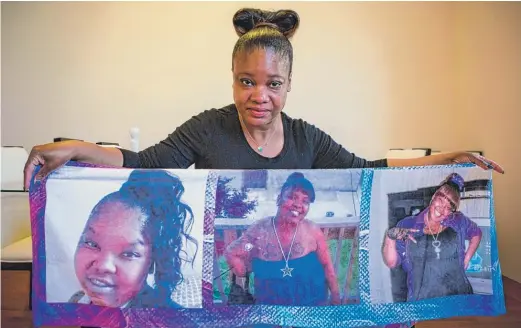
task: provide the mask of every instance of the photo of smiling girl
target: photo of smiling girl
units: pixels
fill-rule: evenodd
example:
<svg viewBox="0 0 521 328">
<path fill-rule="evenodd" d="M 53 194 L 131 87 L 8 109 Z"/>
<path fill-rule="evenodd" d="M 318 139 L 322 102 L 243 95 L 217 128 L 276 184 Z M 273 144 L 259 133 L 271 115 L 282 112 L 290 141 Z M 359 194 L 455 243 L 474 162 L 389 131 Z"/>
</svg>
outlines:
<svg viewBox="0 0 521 328">
<path fill-rule="evenodd" d="M 312 183 L 300 172 L 293 172 L 287 179 L 281 189 L 276 201 L 277 210 L 274 216 L 260 219 L 247 229 L 242 236 L 228 245 L 225 251 L 224 256 L 234 275 L 238 277 L 244 277 L 250 273 L 254 274 L 255 304 L 260 304 L 313 306 L 336 305 L 341 304 L 339 286 L 335 270 L 326 237 L 318 225 L 306 218 L 311 206 L 315 201 L 315 189 Z"/>
<path fill-rule="evenodd" d="M 470 261 L 478 249 L 482 236 L 482 232 L 477 224 L 459 210 L 465 185 L 463 177 L 457 173 L 451 173 L 439 185 L 431 198 L 428 206 L 416 215 L 409 216 L 398 222 L 396 226 L 388 229 L 385 234 L 382 254 L 385 265 L 392 269 L 401 267 L 405 273 L 407 294 L 405 300 L 409 302 L 425 299 L 455 295 L 474 294 L 473 288 L 466 273 Z"/>
<path fill-rule="evenodd" d="M 120 189 L 103 197 L 94 207 L 91 212 L 78 242 L 74 256 L 74 266 L 77 278 L 82 288 L 71 297 L 69 302 L 124 308 L 151 307 L 164 307 L 177 308 L 184 307 L 172 299 L 172 294 L 183 280 L 181 269 L 183 261 L 193 263 L 194 257 L 188 255 L 183 246 L 184 241 L 197 245 L 197 241 L 189 234 L 193 221 L 192 209 L 180 200 L 185 190 L 180 178 L 161 170 L 134 170 Z M 154 284 L 147 283 L 149 275 L 153 275 Z"/>
</svg>

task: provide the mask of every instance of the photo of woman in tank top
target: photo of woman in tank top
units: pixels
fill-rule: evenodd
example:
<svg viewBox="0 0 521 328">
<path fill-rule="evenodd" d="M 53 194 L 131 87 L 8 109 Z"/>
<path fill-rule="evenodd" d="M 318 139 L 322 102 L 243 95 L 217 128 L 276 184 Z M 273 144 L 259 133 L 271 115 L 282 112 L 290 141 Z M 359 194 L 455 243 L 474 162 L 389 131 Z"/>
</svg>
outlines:
<svg viewBox="0 0 521 328">
<path fill-rule="evenodd" d="M 385 263 L 390 269 L 401 267 L 406 273 L 407 301 L 413 301 L 455 295 L 473 294 L 473 288 L 466 274 L 469 263 L 479 246 L 482 236 L 482 232 L 478 225 L 459 210 L 462 193 L 464 189 L 464 179 L 458 173 L 452 173 L 443 180 L 432 197 L 428 206 L 417 214 L 404 218 L 394 227 L 386 231 L 382 254 Z"/>
<path fill-rule="evenodd" d="M 228 265 L 236 276 L 243 277 L 251 272 L 254 277 L 254 291 L 255 304 L 259 304 L 315 306 L 336 304 L 340 304 L 339 286 L 325 235 L 322 231 L 313 221 L 306 219 L 310 206 L 315 200 L 315 190 L 313 184 L 300 173 L 296 172 L 291 174 L 284 183 L 277 198 L 277 213 L 273 216 L 259 219 L 246 230 L 242 236 L 229 244 L 225 251 L 224 256 Z"/>
</svg>

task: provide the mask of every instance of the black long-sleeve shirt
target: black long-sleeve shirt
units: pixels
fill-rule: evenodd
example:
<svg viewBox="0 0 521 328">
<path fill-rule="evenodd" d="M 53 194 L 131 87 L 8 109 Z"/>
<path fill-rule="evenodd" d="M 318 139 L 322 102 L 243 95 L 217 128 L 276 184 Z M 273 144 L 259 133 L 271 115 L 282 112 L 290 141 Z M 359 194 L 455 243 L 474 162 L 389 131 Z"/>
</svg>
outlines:
<svg viewBox="0 0 521 328">
<path fill-rule="evenodd" d="M 280 154 L 274 158 L 266 158 L 257 153 L 251 148 L 243 134 L 240 124 L 236 107 L 232 104 L 219 109 L 207 110 L 193 117 L 179 127 L 164 140 L 137 153 L 121 148 L 124 160 L 123 166 L 129 168 L 162 168 L 166 169 L 187 168 L 194 164 L 197 169 L 319 169 L 346 168 L 387 167 L 387 159 L 371 161 L 358 157 L 338 144 L 327 134 L 316 127 L 300 119 L 294 119 L 281 112 L 284 130 L 284 145 Z"/>
</svg>

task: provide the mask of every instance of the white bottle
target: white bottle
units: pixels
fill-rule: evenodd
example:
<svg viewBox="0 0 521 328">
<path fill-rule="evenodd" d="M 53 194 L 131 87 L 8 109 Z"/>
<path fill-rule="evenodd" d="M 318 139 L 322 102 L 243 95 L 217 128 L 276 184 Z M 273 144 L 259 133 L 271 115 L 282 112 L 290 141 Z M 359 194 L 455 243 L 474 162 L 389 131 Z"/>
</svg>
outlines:
<svg viewBox="0 0 521 328">
<path fill-rule="evenodd" d="M 130 147 L 132 151 L 137 152 L 139 151 L 139 143 L 140 131 L 138 127 L 134 127 L 130 129 Z"/>
</svg>

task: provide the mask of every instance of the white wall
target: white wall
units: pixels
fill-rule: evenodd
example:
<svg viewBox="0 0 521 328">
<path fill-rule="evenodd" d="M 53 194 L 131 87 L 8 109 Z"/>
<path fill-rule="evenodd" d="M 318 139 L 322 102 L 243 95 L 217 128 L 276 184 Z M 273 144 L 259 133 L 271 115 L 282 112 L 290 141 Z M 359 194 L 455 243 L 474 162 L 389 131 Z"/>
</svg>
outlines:
<svg viewBox="0 0 521 328">
<path fill-rule="evenodd" d="M 519 33 L 521 29 L 521 3 L 490 3 L 475 3 L 467 7 L 461 2 L 457 9 L 459 19 L 454 27 L 458 34 L 457 42 L 458 66 L 458 90 L 459 94 L 457 110 L 460 111 L 462 119 L 451 133 L 459 135 L 458 129 L 466 135 L 464 147 L 485 150 L 485 155 L 501 163 L 506 172 L 505 176 L 494 176 L 494 189 L 500 257 L 503 273 L 507 276 L 521 282 L 521 262 L 519 258 L 521 223 L 521 215 L 519 187 L 521 183 L 521 171 L 519 167 L 521 160 L 521 40 Z"/>
<path fill-rule="evenodd" d="M 234 12 L 245 5 L 266 8 L 293 8 L 301 15 L 302 24 L 294 39 L 295 56 L 293 89 L 289 96 L 286 110 L 291 115 L 305 118 L 330 133 L 350 150 L 370 158 L 380 158 L 390 146 L 400 146 L 409 136 L 403 126 L 412 120 L 402 117 L 412 112 L 417 117 L 434 109 L 452 107 L 453 96 L 444 82 L 445 73 L 450 71 L 450 29 L 444 18 L 450 7 L 444 4 L 300 3 L 174 3 L 2 3 L 2 57 L 3 65 L 2 144 L 21 144 L 27 147 L 50 141 L 57 136 L 73 137 L 93 141 L 114 141 L 129 147 L 128 128 L 138 125 L 142 132 L 141 146 L 145 147 L 159 141 L 188 118 L 208 108 L 222 106 L 232 102 L 231 51 L 237 39 L 231 21 Z M 440 124 L 444 119 L 444 114 L 435 116 L 434 122 Z M 420 137 L 414 144 L 426 143 L 429 137 Z M 391 133 L 397 136 L 395 142 L 386 137 Z M 435 130 L 427 127 L 427 136 L 432 136 Z M 400 124 L 400 129 L 392 129 L 390 124 Z"/>
<path fill-rule="evenodd" d="M 521 159 L 517 140 L 520 140 L 521 40 L 517 34 L 521 29 L 521 7 L 520 3 L 388 2 L 297 3 L 250 2 L 190 3 L 168 2 L 145 3 L 59 2 L 10 3 L 2 2 L 2 145 L 22 145 L 28 148 L 60 136 L 96 141 L 118 142 L 125 147 L 129 146 L 128 129 L 138 125 L 142 131 L 141 147 L 146 147 L 160 140 L 191 116 L 211 107 L 219 107 L 232 102 L 231 52 L 236 38 L 231 21 L 234 12 L 244 6 L 267 8 L 293 8 L 301 17 L 301 27 L 293 39 L 295 51 L 294 79 L 286 110 L 290 115 L 303 118 L 319 126 L 355 153 L 372 159 L 382 157 L 390 147 L 429 147 L 446 151 L 458 149 L 484 150 L 485 154 L 503 163 L 508 174 L 497 178 L 496 190 L 499 233 L 504 274 L 521 281 L 521 265 L 514 251 L 521 247 L 519 212 L 514 203 L 519 197 L 515 189 L 521 178 L 516 165 Z"/>
</svg>

